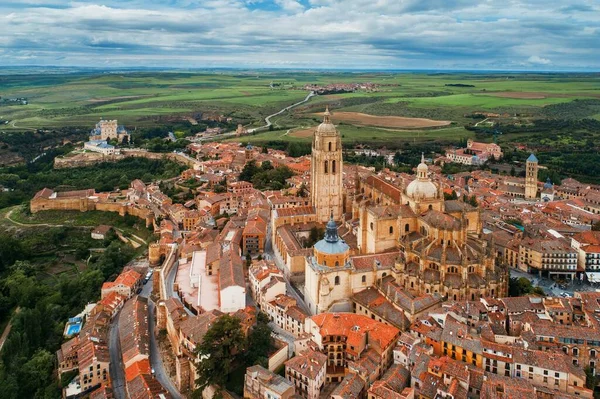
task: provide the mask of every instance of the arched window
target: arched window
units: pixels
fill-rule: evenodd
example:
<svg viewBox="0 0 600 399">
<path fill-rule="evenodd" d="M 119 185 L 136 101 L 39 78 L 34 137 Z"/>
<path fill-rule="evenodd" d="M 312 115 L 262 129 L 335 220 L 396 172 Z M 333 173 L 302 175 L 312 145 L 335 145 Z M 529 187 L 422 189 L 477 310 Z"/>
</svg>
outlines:
<svg viewBox="0 0 600 399">
<path fill-rule="evenodd" d="M 572 352 L 574 356 L 578 356 L 579 352 L 579 349 L 575 347 L 572 350 Z"/>
<path fill-rule="evenodd" d="M 373 226 L 373 222 L 371 222 L 370 225 L 370 229 L 373 230 L 374 224 Z"/>
<path fill-rule="evenodd" d="M 429 210 L 432 210 L 432 206 L 431 203 L 428 207 Z"/>
<path fill-rule="evenodd" d="M 332 162 L 332 173 L 335 174 L 336 172 L 336 162 L 334 159 Z"/>
<path fill-rule="evenodd" d="M 387 276 L 387 273 L 384 272 L 382 275 L 382 279 L 383 278 Z"/>
<path fill-rule="evenodd" d="M 409 223 L 405 224 L 405 232 L 409 232 L 409 224 L 407 224 Z"/>
<path fill-rule="evenodd" d="M 328 150 L 331 151 L 332 151 L 332 144 L 330 141 L 328 144 Z"/>
<path fill-rule="evenodd" d="M 361 281 L 362 279 L 362 283 L 366 283 L 366 275 L 363 275 Z"/>
<path fill-rule="evenodd" d="M 336 261 L 335 264 L 336 267 L 340 266 L 339 265 L 339 261 Z"/>
<path fill-rule="evenodd" d="M 336 276 L 334 280 L 334 284 L 336 285 L 340 285 L 340 280 L 339 276 Z"/>
<path fill-rule="evenodd" d="M 390 226 L 389 229 L 389 234 L 393 234 L 393 226 Z"/>
<path fill-rule="evenodd" d="M 324 172 L 325 174 L 329 173 L 328 170 L 328 161 L 324 161 Z"/>
</svg>

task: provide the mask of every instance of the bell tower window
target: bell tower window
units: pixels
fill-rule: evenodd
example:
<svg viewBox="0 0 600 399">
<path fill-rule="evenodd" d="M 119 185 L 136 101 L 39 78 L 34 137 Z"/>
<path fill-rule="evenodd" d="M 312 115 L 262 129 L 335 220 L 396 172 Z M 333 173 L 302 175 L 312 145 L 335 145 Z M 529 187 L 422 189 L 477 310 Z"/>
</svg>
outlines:
<svg viewBox="0 0 600 399">
<path fill-rule="evenodd" d="M 336 172 L 336 162 L 334 159 L 332 162 L 332 168 L 331 166 L 332 172 L 332 174 L 335 174 Z"/>
<path fill-rule="evenodd" d="M 332 144 L 330 141 L 328 144 L 328 150 L 331 151 L 332 151 Z"/>
<path fill-rule="evenodd" d="M 324 173 L 326 174 L 330 173 L 328 171 L 328 161 L 324 161 Z"/>
</svg>

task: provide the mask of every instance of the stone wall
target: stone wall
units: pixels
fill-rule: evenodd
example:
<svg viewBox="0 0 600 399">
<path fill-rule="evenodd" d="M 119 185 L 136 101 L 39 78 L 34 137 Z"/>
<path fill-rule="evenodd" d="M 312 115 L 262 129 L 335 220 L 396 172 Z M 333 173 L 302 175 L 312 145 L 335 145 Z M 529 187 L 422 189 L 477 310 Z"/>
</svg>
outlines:
<svg viewBox="0 0 600 399">
<path fill-rule="evenodd" d="M 104 162 L 115 162 L 130 157 L 141 157 L 149 159 L 167 159 L 191 167 L 198 163 L 196 160 L 187 157 L 178 153 L 156 153 L 138 149 L 122 149 L 120 154 L 102 155 L 104 154 L 89 152 L 81 153 L 64 157 L 56 157 L 54 161 L 54 169 L 90 166 Z"/>
</svg>

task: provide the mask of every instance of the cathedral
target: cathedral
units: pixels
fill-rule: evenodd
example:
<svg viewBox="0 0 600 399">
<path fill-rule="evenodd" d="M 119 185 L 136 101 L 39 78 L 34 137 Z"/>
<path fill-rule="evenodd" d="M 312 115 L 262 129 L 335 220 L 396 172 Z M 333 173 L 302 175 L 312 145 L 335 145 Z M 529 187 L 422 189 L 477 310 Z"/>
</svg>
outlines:
<svg viewBox="0 0 600 399">
<path fill-rule="evenodd" d="M 482 228 L 479 209 L 458 200 L 445 200 L 441 189 L 430 179 L 428 167 L 423 156 L 416 170 L 416 178 L 402 189 L 373 174 L 365 178 L 359 178 L 350 210 L 343 207 L 341 136 L 330 120 L 330 114 L 327 109 L 323 124 L 318 126 L 314 134 L 311 171 L 311 198 L 320 222 L 327 220 L 325 237 L 314 245 L 313 254 L 305 258 L 305 299 L 312 313 L 316 314 L 327 311 L 350 311 L 352 305 L 350 299 L 354 293 L 381 283 L 382 279 L 393 279 L 395 283 L 413 296 L 437 296 L 453 300 L 476 300 L 485 296 L 499 297 L 507 295 L 508 281 L 508 270 L 496 264 L 494 246 L 482 238 Z M 357 251 L 352 251 L 347 243 L 338 234 L 338 223 L 358 225 L 356 232 Z"/>
</svg>

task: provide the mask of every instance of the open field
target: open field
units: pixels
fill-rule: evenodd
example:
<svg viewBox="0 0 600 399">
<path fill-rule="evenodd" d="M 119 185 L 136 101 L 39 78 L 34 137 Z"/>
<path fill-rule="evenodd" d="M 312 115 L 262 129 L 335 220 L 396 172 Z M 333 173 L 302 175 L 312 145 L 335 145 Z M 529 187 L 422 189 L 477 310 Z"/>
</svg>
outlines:
<svg viewBox="0 0 600 399">
<path fill-rule="evenodd" d="M 188 72 L 75 73 L 62 75 L 35 74 L 15 75 L 0 75 L 0 96 L 4 98 L 27 97 L 29 105 L 12 105 L 0 104 L 0 120 L 8 120 L 10 124 L 2 125 L 3 130 L 20 130 L 36 128 L 73 126 L 88 127 L 101 117 L 114 118 L 131 127 L 155 126 L 167 120 L 180 119 L 201 113 L 215 113 L 233 117 L 250 125 L 258 125 L 262 118 L 305 97 L 304 84 L 315 84 L 370 82 L 380 85 L 373 91 L 360 91 L 349 93 L 338 93 L 316 97 L 294 114 L 297 119 L 311 118 L 311 114 L 322 111 L 326 102 L 337 112 L 355 112 L 373 115 L 446 120 L 461 123 L 465 113 L 481 110 L 525 110 L 536 113 L 543 107 L 551 104 L 568 103 L 575 99 L 600 98 L 600 77 L 596 75 L 566 74 L 512 74 L 508 73 L 486 74 L 442 73 L 438 74 L 418 73 L 368 73 L 259 71 L 255 72 L 229 71 L 231 72 Z M 271 88 L 272 83 L 282 85 Z"/>
<path fill-rule="evenodd" d="M 372 126 L 388 128 L 409 129 L 426 128 L 446 126 L 450 124 L 450 121 L 440 121 L 422 118 L 412 118 L 393 116 L 379 116 L 353 112 L 345 112 L 336 112 L 332 119 L 336 121 L 345 122 L 356 125 L 367 126 Z M 323 112 L 316 115 L 322 116 Z"/>
<path fill-rule="evenodd" d="M 473 133 L 459 126 L 453 126 L 436 129 L 420 130 L 401 130 L 359 126 L 344 124 L 340 124 L 336 126 L 341 133 L 343 144 L 348 145 L 362 143 L 367 143 L 375 145 L 381 145 L 396 146 L 401 142 L 413 143 L 440 142 L 449 144 L 460 140 L 474 137 Z M 312 135 L 316 127 L 288 131 L 282 130 L 263 132 L 238 138 L 234 138 L 226 140 L 236 142 L 242 141 L 258 145 L 266 144 L 272 141 L 311 142 Z"/>
</svg>

